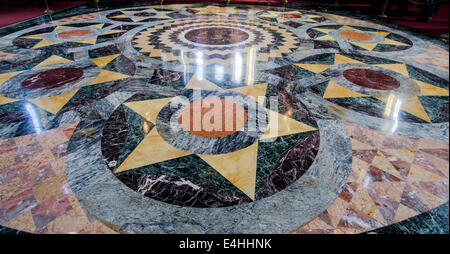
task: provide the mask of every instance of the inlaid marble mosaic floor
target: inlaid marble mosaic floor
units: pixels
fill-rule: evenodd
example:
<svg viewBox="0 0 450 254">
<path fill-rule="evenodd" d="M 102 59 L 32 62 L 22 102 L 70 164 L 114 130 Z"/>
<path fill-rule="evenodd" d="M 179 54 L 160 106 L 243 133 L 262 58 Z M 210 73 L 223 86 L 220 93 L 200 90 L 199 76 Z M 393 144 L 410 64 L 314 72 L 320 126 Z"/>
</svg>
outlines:
<svg viewBox="0 0 450 254">
<path fill-rule="evenodd" d="M 447 46 L 390 26 L 318 11 L 262 6 L 191 4 L 178 4 L 91 10 L 79 7 L 38 24 L 34 21 L 0 29 L 0 225 L 26 232 L 41 233 L 360 233 L 398 223 L 448 203 L 449 153 L 448 145 L 449 109 L 449 55 Z"/>
</svg>

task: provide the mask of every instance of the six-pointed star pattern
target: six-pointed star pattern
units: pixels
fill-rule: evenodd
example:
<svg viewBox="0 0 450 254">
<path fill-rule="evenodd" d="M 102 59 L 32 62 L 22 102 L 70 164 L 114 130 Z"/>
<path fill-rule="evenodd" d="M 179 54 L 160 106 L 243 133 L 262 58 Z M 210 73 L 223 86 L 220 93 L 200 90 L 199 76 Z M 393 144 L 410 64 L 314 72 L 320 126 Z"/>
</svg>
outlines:
<svg viewBox="0 0 450 254">
<path fill-rule="evenodd" d="M 401 107 L 400 109 L 421 119 L 431 123 L 431 121 L 427 113 L 419 99 L 418 96 L 449 96 L 449 90 L 427 83 L 418 80 L 412 79 L 420 88 L 420 91 L 418 95 L 408 98 L 401 98 Z M 364 63 L 352 58 L 338 54 L 334 54 L 334 64 L 294 64 L 294 65 L 312 72 L 318 74 L 322 73 L 332 66 L 340 64 L 359 64 L 362 66 L 372 66 L 371 64 Z M 331 79 L 328 83 L 328 85 L 322 98 L 341 98 L 364 97 L 368 97 L 369 95 L 360 93 L 344 87 L 340 85 Z M 376 64 L 372 65 L 399 73 L 409 78 L 409 73 L 405 64 L 399 64 Z M 374 97 L 374 98 L 384 102 L 386 102 L 390 98 Z"/>
<path fill-rule="evenodd" d="M 38 34 L 28 35 L 19 38 L 38 40 L 40 41 L 31 48 L 34 49 L 41 48 L 54 45 L 62 44 L 68 42 L 68 41 L 76 43 L 87 44 L 96 44 L 98 36 L 119 33 L 123 32 L 125 31 L 115 29 L 103 31 L 102 29 L 105 24 L 95 24 L 87 26 L 81 27 L 65 25 L 56 26 L 54 30 L 50 33 L 48 32 Z M 54 33 L 55 37 L 61 40 L 52 39 L 47 38 L 52 33 Z"/>
<path fill-rule="evenodd" d="M 53 114 L 57 114 L 64 105 L 82 88 L 77 88 L 71 91 L 52 96 L 35 98 L 33 99 L 24 99 L 40 107 Z M 99 67 L 100 71 L 94 80 L 84 85 L 84 87 L 97 84 L 129 78 L 130 76 L 121 73 L 103 69 L 106 65 L 115 59 L 119 54 L 105 56 L 91 59 L 91 61 Z M 34 69 L 42 67 L 75 62 L 73 61 L 56 55 L 52 55 L 32 68 Z M 9 79 L 25 71 L 17 71 L 8 73 L 0 74 L 0 86 Z M 18 101 L 21 99 L 10 98 L 0 95 L 0 105 Z"/>
<path fill-rule="evenodd" d="M 145 20 L 149 18 L 164 19 L 170 19 L 172 18 L 166 14 L 169 14 L 175 12 L 173 11 L 157 11 L 153 8 L 150 8 L 146 9 L 141 9 L 136 11 L 126 10 L 122 10 L 121 12 L 122 14 L 117 15 L 108 17 L 111 19 L 125 19 L 129 18 L 130 19 L 134 22 L 140 22 Z M 145 13 L 152 14 L 155 16 L 147 15 L 139 15 L 139 13 Z"/>
<path fill-rule="evenodd" d="M 224 154 L 213 155 L 205 154 L 196 154 L 202 159 L 254 201 L 255 195 L 255 187 L 257 164 L 258 140 L 252 145 L 240 150 Z M 157 128 L 153 128 L 141 142 L 114 172 L 117 173 L 152 164 L 192 154 L 192 153 L 174 147 L 167 143 L 158 133 Z M 288 135 L 316 130 L 315 128 L 295 120 L 286 115 L 283 115 L 266 108 L 268 119 L 268 128 L 264 134 L 259 140 L 268 139 Z M 142 101 L 125 103 L 125 105 L 139 114 L 151 123 L 156 123 L 156 119 L 158 114 L 163 107 L 174 98 L 163 98 L 165 99 L 146 100 Z M 267 83 L 230 89 L 229 90 L 243 94 L 247 96 L 256 98 L 260 96 L 265 96 L 266 93 Z M 206 80 L 198 80 L 195 75 L 187 84 L 186 88 L 212 90 L 221 90 L 221 88 Z"/>
<path fill-rule="evenodd" d="M 314 14 L 308 14 L 297 11 L 289 11 L 285 12 L 273 11 L 267 11 L 267 14 L 259 15 L 259 17 L 264 18 L 274 18 L 276 19 L 278 23 L 285 23 L 294 20 L 294 21 L 298 21 L 310 23 L 317 23 L 317 20 L 314 20 L 314 18 L 321 18 L 322 16 Z"/>
<path fill-rule="evenodd" d="M 410 46 L 402 42 L 386 38 L 391 33 L 382 31 L 363 31 L 354 27 L 346 25 L 343 25 L 337 29 L 317 28 L 312 29 L 324 34 L 320 36 L 313 39 L 319 41 L 332 41 L 336 42 L 337 40 L 335 37 L 330 35 L 330 32 L 336 31 L 339 32 L 338 36 L 349 41 L 353 45 L 366 50 L 371 51 L 378 45 L 383 44 L 387 45 L 404 46 Z M 381 37 L 383 41 L 377 42 L 373 42 L 373 37 L 369 34 L 377 35 Z"/>
</svg>

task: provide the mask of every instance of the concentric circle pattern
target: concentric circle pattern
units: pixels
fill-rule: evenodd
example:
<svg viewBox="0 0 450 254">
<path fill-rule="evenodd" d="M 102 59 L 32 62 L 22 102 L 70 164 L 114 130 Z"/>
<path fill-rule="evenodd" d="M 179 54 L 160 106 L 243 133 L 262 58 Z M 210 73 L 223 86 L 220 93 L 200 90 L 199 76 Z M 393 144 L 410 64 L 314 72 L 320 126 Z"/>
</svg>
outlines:
<svg viewBox="0 0 450 254">
<path fill-rule="evenodd" d="M 231 65 L 237 52 L 241 58 L 247 58 L 251 54 L 259 53 L 255 57 L 257 61 L 268 61 L 272 58 L 278 58 L 290 53 L 299 45 L 299 40 L 293 33 L 281 27 L 275 26 L 268 23 L 264 23 L 251 20 L 239 20 L 226 18 L 216 19 L 211 18 L 205 19 L 179 20 L 165 23 L 150 27 L 136 34 L 133 39 L 133 45 L 136 50 L 142 54 L 152 58 L 162 59 L 164 61 L 171 61 L 176 60 L 180 63 L 193 63 L 197 62 L 199 58 L 204 59 L 206 65 L 218 64 L 225 65 Z"/>
<path fill-rule="evenodd" d="M 391 24 L 382 24 L 335 15 L 332 10 L 321 12 L 310 9 L 224 4 L 166 4 L 151 6 L 121 3 L 125 8 L 92 8 L 85 6 L 47 15 L 37 25 L 31 21 L 0 29 L 0 221 L 1 226 L 37 233 L 359 233 L 398 223 L 448 203 L 448 133 L 449 111 L 448 46 L 424 36 L 412 34 Z"/>
</svg>

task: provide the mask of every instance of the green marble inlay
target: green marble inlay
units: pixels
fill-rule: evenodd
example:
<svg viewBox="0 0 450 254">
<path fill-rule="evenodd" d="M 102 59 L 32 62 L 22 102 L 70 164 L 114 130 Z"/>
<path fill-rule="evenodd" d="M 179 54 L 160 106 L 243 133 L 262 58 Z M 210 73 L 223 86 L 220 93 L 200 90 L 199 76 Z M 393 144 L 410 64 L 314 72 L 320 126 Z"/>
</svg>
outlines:
<svg viewBox="0 0 450 254">
<path fill-rule="evenodd" d="M 163 94 L 153 93 L 151 94 L 142 94 L 135 96 L 132 97 L 125 102 L 125 103 L 134 102 L 140 101 L 149 100 L 159 99 L 168 98 L 168 96 Z"/>
<path fill-rule="evenodd" d="M 389 35 L 385 37 L 385 38 L 400 42 L 411 45 L 412 44 L 410 40 L 402 36 L 398 35 L 394 33 L 390 33 Z"/>
<path fill-rule="evenodd" d="M 268 177 L 273 170 L 274 167 L 282 155 L 288 150 L 295 145 L 299 143 L 304 140 L 314 132 L 306 132 L 292 135 L 278 137 L 274 142 L 259 142 L 258 150 L 257 171 L 256 180 L 256 184 L 255 188 L 257 193 L 267 180 Z"/>
<path fill-rule="evenodd" d="M 309 78 L 315 76 L 316 74 L 310 71 L 300 67 L 293 65 L 298 71 L 297 75 L 296 76 L 293 80 L 298 80 L 306 78 Z"/>
<path fill-rule="evenodd" d="M 115 47 L 101 47 L 103 48 L 93 49 L 88 51 L 90 59 L 91 58 L 95 58 L 112 55 L 120 53 L 120 50 Z"/>
<path fill-rule="evenodd" d="M 190 77 L 185 82 L 183 78 L 183 74 L 180 73 L 180 78 L 176 80 L 163 80 L 157 81 L 157 78 L 151 78 L 149 82 L 149 83 L 167 87 L 170 87 L 175 89 L 178 90 L 184 89 L 187 82 L 189 81 Z"/>
<path fill-rule="evenodd" d="M 394 49 L 400 47 L 400 48 L 403 47 L 407 47 L 405 46 L 400 46 L 384 44 L 377 44 L 377 46 L 372 50 L 375 51 L 386 51 Z"/>
<path fill-rule="evenodd" d="M 428 76 L 422 74 L 423 71 L 419 71 L 414 67 L 407 65 L 406 64 L 410 78 L 418 80 L 436 86 L 447 89 L 448 90 L 449 89 L 448 82 L 440 78 L 438 78 L 436 77 L 437 80 L 433 81 L 430 77 L 426 77 Z"/>
<path fill-rule="evenodd" d="M 330 81 L 324 81 L 326 82 L 322 82 L 316 85 L 315 88 L 317 88 L 319 91 L 322 98 L 328 86 L 329 82 Z"/>
<path fill-rule="evenodd" d="M 121 106 L 125 113 L 128 127 L 128 131 L 125 143 L 121 150 L 120 154 L 117 160 L 117 165 L 120 165 L 128 156 L 138 145 L 143 139 L 147 134 L 144 127 L 144 124 L 147 124 L 150 130 L 154 125 L 146 120 L 141 116 L 126 106 Z"/>
<path fill-rule="evenodd" d="M 377 108 L 383 111 L 385 107 L 385 103 L 379 100 L 372 97 L 347 97 L 345 98 L 327 98 L 326 100 L 336 103 L 341 103 L 341 102 L 349 104 L 358 104 L 364 106 L 369 106 Z"/>
<path fill-rule="evenodd" d="M 67 108 L 71 107 L 75 105 L 81 101 L 91 97 L 96 92 L 101 90 L 102 89 L 115 84 L 115 81 L 110 81 L 112 82 L 107 82 L 88 86 L 82 87 L 64 106 L 60 111 L 62 111 Z M 105 96 L 109 95 L 110 94 L 105 94 Z"/>
<path fill-rule="evenodd" d="M 376 28 L 365 27 L 357 26 L 351 26 L 358 29 L 359 30 L 369 32 L 377 32 L 382 31 Z"/>
<path fill-rule="evenodd" d="M 104 42 L 106 42 L 112 39 L 120 37 L 118 36 L 124 34 L 122 33 L 116 33 L 118 34 L 114 34 L 102 35 L 97 38 L 96 43 L 97 44 Z"/>
<path fill-rule="evenodd" d="M 331 102 L 335 103 L 339 105 L 346 105 L 343 107 L 348 107 L 356 111 L 362 111 L 367 113 L 365 114 L 384 118 L 383 113 L 386 107 L 385 103 L 381 101 L 371 97 L 355 97 L 353 98 L 328 98 L 327 100 Z M 404 121 L 424 123 L 428 123 L 426 121 L 421 119 L 402 110 L 399 110 L 398 120 Z"/>
<path fill-rule="evenodd" d="M 196 155 L 191 155 L 182 157 L 134 169 L 118 174 L 132 174 L 155 175 L 177 176 L 188 180 L 194 183 L 204 183 L 215 187 L 220 190 L 229 192 L 245 200 L 250 201 L 248 197 L 227 180 L 204 161 Z"/>
<path fill-rule="evenodd" d="M 317 125 L 313 123 L 312 123 L 291 111 L 290 113 L 287 112 L 291 110 L 289 106 L 282 103 L 283 101 L 282 97 L 279 95 L 274 91 L 274 87 L 272 85 L 268 85 L 267 88 L 266 92 L 265 107 L 270 109 L 270 97 L 274 96 L 278 97 L 277 102 L 278 100 L 278 108 L 277 112 L 280 114 L 284 115 L 288 115 L 288 117 L 292 118 L 298 121 L 314 127 Z"/>
<path fill-rule="evenodd" d="M 443 103 L 448 103 L 449 101 L 449 97 L 445 96 L 418 96 L 418 97 L 424 108 L 430 119 L 433 120 L 436 116 L 437 112 L 438 114 L 439 106 Z"/>
<path fill-rule="evenodd" d="M 328 29 L 332 29 L 336 30 L 342 27 L 344 25 L 329 25 L 331 26 L 326 26 L 320 27 L 318 28 Z M 322 33 L 325 34 L 327 33 Z M 316 31 L 315 29 L 314 31 Z M 317 32 L 319 32 L 318 30 Z"/>
<path fill-rule="evenodd" d="M 274 167 L 282 155 L 292 147 L 297 144 L 301 142 L 311 135 L 313 131 L 278 137 L 271 142 L 260 141 L 258 148 L 257 173 L 256 180 L 256 194 L 263 185 L 267 180 L 268 177 L 273 170 Z M 269 85 L 266 92 L 266 107 L 269 107 L 269 100 L 270 96 L 277 96 L 277 95 L 272 86 Z M 283 104 L 280 96 L 278 101 L 278 113 L 282 114 L 286 114 L 289 110 L 288 106 Z M 311 123 L 303 118 L 297 114 L 290 114 L 289 117 L 313 127 L 315 127 L 315 124 Z"/>
<path fill-rule="evenodd" d="M 19 126 L 14 135 L 15 136 L 25 135 L 35 133 L 38 128 L 40 131 L 50 129 L 52 125 L 52 120 L 54 119 L 54 115 L 29 102 L 25 101 L 16 101 L 8 104 L 0 105 L 0 115 L 4 114 L 5 116 L 16 113 L 25 118 L 20 122 L 18 122 Z M 38 122 L 38 126 L 33 120 L 34 118 Z M 33 118 L 30 117 L 30 114 L 33 114 Z"/>
<path fill-rule="evenodd" d="M 338 42 L 336 41 L 326 41 L 326 43 L 327 43 L 331 46 L 333 46 L 337 48 L 339 48 L 340 47 Z"/>
<path fill-rule="evenodd" d="M 334 54 L 323 54 L 321 55 L 316 55 L 308 57 L 307 57 L 300 62 L 302 64 L 326 64 L 333 65 L 335 61 L 334 58 Z"/>
<path fill-rule="evenodd" d="M 399 62 L 391 61 L 391 60 L 374 57 L 367 56 L 363 55 L 342 54 L 343 55 L 350 58 L 363 62 L 367 64 L 396 64 Z"/>
<path fill-rule="evenodd" d="M 105 66 L 102 69 L 120 73 L 126 75 L 131 75 L 128 64 L 133 65 L 133 63 L 128 59 L 122 55 L 119 55 L 110 62 Z"/>
<path fill-rule="evenodd" d="M 368 234 L 449 234 L 449 202 L 443 205 L 433 209 L 427 212 L 408 219 L 395 224 L 384 227 L 368 232 Z"/>
</svg>

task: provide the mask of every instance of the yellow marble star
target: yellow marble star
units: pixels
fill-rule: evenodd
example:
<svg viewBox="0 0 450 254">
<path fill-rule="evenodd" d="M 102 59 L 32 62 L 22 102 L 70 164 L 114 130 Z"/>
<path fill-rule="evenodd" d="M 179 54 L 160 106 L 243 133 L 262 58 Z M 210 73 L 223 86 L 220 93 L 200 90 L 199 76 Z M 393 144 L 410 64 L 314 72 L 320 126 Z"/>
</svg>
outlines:
<svg viewBox="0 0 450 254">
<path fill-rule="evenodd" d="M 412 79 L 420 88 L 420 93 L 416 96 L 406 99 L 397 98 L 397 100 L 401 100 L 401 104 L 400 109 L 423 120 L 432 123 L 427 113 L 419 99 L 418 96 L 449 96 L 449 90 L 427 83 L 418 80 Z M 376 66 L 399 73 L 407 77 L 410 77 L 406 64 L 367 64 L 357 60 L 338 54 L 334 54 L 334 65 L 339 64 L 351 63 L 355 64 L 370 65 Z M 324 93 L 322 98 L 341 98 L 364 97 L 368 97 L 371 95 L 367 95 L 353 91 L 338 84 L 334 81 L 330 80 Z M 331 64 L 293 64 L 296 66 L 308 70 L 317 74 L 322 72 L 332 66 Z M 386 103 L 388 102 L 388 98 L 372 97 Z"/>
<path fill-rule="evenodd" d="M 344 25 L 337 29 L 316 28 L 312 28 L 315 30 L 326 34 L 315 39 L 313 40 L 326 41 L 336 41 L 336 39 L 329 35 L 329 32 L 333 31 L 346 30 L 351 30 L 357 33 L 368 33 L 377 35 L 382 37 L 385 39 L 381 42 L 377 43 L 366 43 L 363 41 L 359 42 L 355 41 L 349 41 L 351 44 L 367 50 L 371 51 L 377 46 L 380 44 L 393 45 L 404 46 L 408 46 L 410 45 L 404 43 L 386 38 L 390 33 L 391 32 L 383 32 L 367 31 L 363 31 L 353 27 L 346 25 Z"/>
<path fill-rule="evenodd" d="M 335 54 L 334 57 L 334 63 L 332 64 L 294 64 L 294 65 L 312 72 L 316 74 L 320 73 L 326 70 L 332 66 L 335 65 L 348 63 L 365 64 L 365 63 L 359 61 L 345 56 L 339 54 Z"/>
<path fill-rule="evenodd" d="M 107 82 L 119 80 L 127 78 L 130 78 L 131 76 L 112 71 L 103 69 L 105 66 L 119 56 L 119 54 L 114 54 L 116 55 L 111 55 L 90 59 L 100 68 L 100 72 L 96 79 L 89 83 L 84 86 L 88 86 Z"/>
<path fill-rule="evenodd" d="M 254 201 L 255 195 L 255 187 L 256 179 L 258 147 L 259 141 L 243 149 L 225 154 L 210 155 L 202 154 L 196 154 L 202 159 L 250 198 Z M 191 153 L 174 147 L 166 142 L 158 133 L 157 128 L 153 128 L 149 133 L 113 173 L 118 173 L 153 164 L 193 154 Z M 266 109 L 268 117 L 268 129 L 260 138 L 260 140 L 316 130 L 316 129 L 303 123 L 297 121 L 291 118 L 287 115 L 282 115 L 276 112 Z M 157 116 L 160 111 L 166 104 L 170 102 L 173 98 L 165 98 L 163 99 L 147 100 L 135 102 L 125 103 L 125 105 L 146 119 L 146 120 L 155 124 Z M 235 88 L 229 90 L 257 98 L 259 96 L 265 96 L 267 83 Z M 206 80 L 199 80 L 194 76 L 187 84 L 186 88 L 193 88 L 211 90 L 222 90 L 220 87 Z M 263 105 L 264 101 L 257 101 Z"/>
</svg>

